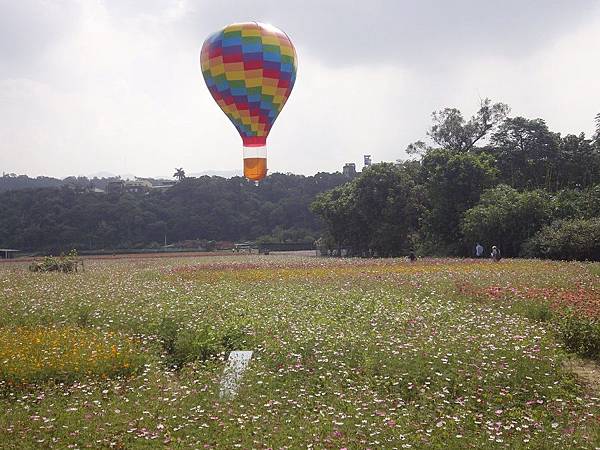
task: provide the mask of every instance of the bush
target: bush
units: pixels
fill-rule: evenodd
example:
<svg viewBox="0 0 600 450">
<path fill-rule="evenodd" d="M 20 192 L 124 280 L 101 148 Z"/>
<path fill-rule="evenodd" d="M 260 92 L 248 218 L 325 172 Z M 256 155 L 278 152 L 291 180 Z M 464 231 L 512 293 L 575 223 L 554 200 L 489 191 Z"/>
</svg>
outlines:
<svg viewBox="0 0 600 450">
<path fill-rule="evenodd" d="M 593 358 L 600 358 L 600 322 L 593 319 L 576 315 L 572 313 L 568 313 L 562 317 L 557 323 L 558 332 L 561 339 L 567 350 L 577 353 L 582 356 Z"/>
<path fill-rule="evenodd" d="M 226 328 L 222 330 L 216 330 L 208 326 L 195 330 L 180 330 L 175 321 L 169 318 L 164 318 L 159 327 L 158 333 L 162 343 L 163 349 L 167 356 L 167 364 L 172 367 L 179 369 L 186 364 L 196 361 L 205 361 L 214 358 L 223 353 L 228 352 L 240 347 L 244 342 L 245 335 L 243 331 L 240 327 L 236 327 Z"/>
<path fill-rule="evenodd" d="M 54 271 L 67 272 L 77 272 L 77 267 L 81 260 L 78 257 L 77 250 L 72 250 L 66 255 L 62 254 L 58 257 L 48 256 L 41 261 L 34 262 L 29 266 L 29 270 L 33 272 L 50 272 Z"/>
<path fill-rule="evenodd" d="M 579 219 L 559 221 L 549 226 L 545 227 L 537 233 L 524 244 L 522 254 L 525 256 L 555 259 L 572 260 L 585 260 L 600 261 L 600 218 L 594 218 L 590 219 Z"/>
<path fill-rule="evenodd" d="M 474 245 L 475 242 L 486 243 L 489 247 L 493 244 L 499 245 L 504 256 L 517 256 L 523 243 L 537 232 L 545 224 L 550 223 L 550 202 L 549 195 L 541 190 L 521 192 L 503 184 L 484 192 L 478 204 L 471 209 L 467 210 L 461 223 L 461 228 L 466 241 Z"/>
</svg>

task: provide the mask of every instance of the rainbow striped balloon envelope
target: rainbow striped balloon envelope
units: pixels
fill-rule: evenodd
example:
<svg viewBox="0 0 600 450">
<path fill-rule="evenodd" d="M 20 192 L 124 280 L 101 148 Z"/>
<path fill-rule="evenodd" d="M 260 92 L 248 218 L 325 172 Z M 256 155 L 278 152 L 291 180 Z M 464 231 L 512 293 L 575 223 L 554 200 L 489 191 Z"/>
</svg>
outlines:
<svg viewBox="0 0 600 450">
<path fill-rule="evenodd" d="M 260 150 L 265 147 L 267 137 L 276 119 L 290 95 L 296 79 L 297 57 L 294 47 L 287 35 L 276 27 L 256 22 L 230 24 L 204 41 L 200 57 L 202 73 L 210 93 L 237 129 L 243 140 L 244 152 L 244 173 L 250 179 L 257 181 L 266 175 L 266 149 Z"/>
</svg>

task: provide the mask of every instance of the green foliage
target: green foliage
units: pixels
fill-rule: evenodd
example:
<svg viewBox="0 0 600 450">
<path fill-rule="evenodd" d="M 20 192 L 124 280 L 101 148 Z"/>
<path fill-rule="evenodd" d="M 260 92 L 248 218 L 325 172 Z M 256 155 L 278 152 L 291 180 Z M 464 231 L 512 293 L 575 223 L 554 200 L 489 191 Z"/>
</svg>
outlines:
<svg viewBox="0 0 600 450">
<path fill-rule="evenodd" d="M 311 242 L 323 236 L 325 253 L 344 248 L 352 255 L 399 255 L 412 248 L 425 255 L 471 255 L 474 240 L 498 244 L 506 256 L 518 256 L 523 242 L 553 220 L 600 218 L 600 114 L 596 117 L 597 131 L 591 140 L 583 134 L 562 136 L 550 130 L 544 120 L 508 116 L 509 106 L 485 99 L 475 114 L 467 120 L 457 108 L 446 108 L 433 113 L 428 142 L 418 141 L 408 146 L 407 153 L 419 159 L 398 163 L 396 168 L 371 166 L 351 182 L 341 174 L 318 173 L 310 177 L 275 173 L 256 185 L 240 177 L 228 179 L 213 177 L 187 178 L 182 168 L 176 168 L 174 175 L 180 181 L 168 190 L 152 190 L 145 195 L 126 193 L 103 194 L 92 192 L 94 187 L 102 188 L 115 179 L 70 177 L 60 180 L 40 177 L 36 179 L 10 174 L 0 177 L 0 190 L 45 186 L 61 186 L 57 188 L 17 190 L 0 193 L 0 242 L 2 247 L 56 254 L 70 248 L 111 251 L 118 249 L 158 248 L 165 243 L 186 243 L 187 247 L 213 248 L 216 241 Z M 483 192 L 494 187 L 498 189 L 479 202 Z"/>
<path fill-rule="evenodd" d="M 600 217 L 600 183 L 582 191 L 579 189 L 567 189 L 559 191 L 552 197 L 552 217 L 557 220 L 567 219 Z"/>
<path fill-rule="evenodd" d="M 118 195 L 89 192 L 78 193 L 71 189 L 30 189 L 0 193 L 0 210 L 5 211 L 0 216 L 0 246 L 27 251 L 40 251 L 56 254 L 74 247 L 81 249 L 112 249 L 150 246 L 165 242 L 165 234 L 169 242 L 190 240 L 227 241 L 249 240 L 274 234 L 279 229 L 285 232 L 292 230 L 306 230 L 305 236 L 317 237 L 322 224 L 308 207 L 317 194 L 348 181 L 340 174 L 319 173 L 310 177 L 280 174 L 269 175 L 258 187 L 240 177 L 228 179 L 217 177 L 186 178 L 175 186 L 163 192 L 152 191 L 147 195 L 122 194 Z"/>
<path fill-rule="evenodd" d="M 600 152 L 583 133 L 578 136 L 570 135 L 563 137 L 549 130 L 544 120 L 540 119 L 531 120 L 520 117 L 506 119 L 493 136 L 488 150 L 497 158 L 497 166 L 500 171 L 499 181 L 519 189 L 531 189 L 542 188 L 552 191 L 567 187 L 587 187 L 600 182 Z"/>
<path fill-rule="evenodd" d="M 175 168 L 175 172 L 173 175 L 173 177 L 178 179 L 180 182 L 184 179 L 186 178 L 185 171 L 182 169 L 184 168 Z"/>
<path fill-rule="evenodd" d="M 498 103 L 492 104 L 490 99 L 486 99 L 481 102 L 480 109 L 469 121 L 465 122 L 461 112 L 455 108 L 448 108 L 432 113 L 433 124 L 428 134 L 433 140 L 438 145 L 442 148 L 458 152 L 466 152 L 471 150 L 476 144 L 505 119 L 510 110 L 508 106 L 502 103 Z M 418 142 L 409 146 L 414 150 L 423 149 L 422 142 Z"/>
<path fill-rule="evenodd" d="M 416 227 L 417 213 L 417 206 L 413 179 L 405 168 L 388 163 L 381 163 L 367 168 L 356 178 L 349 183 L 317 197 L 311 208 L 324 219 L 329 234 L 338 246 L 347 248 L 354 255 L 397 256 L 408 250 L 408 234 Z"/>
<path fill-rule="evenodd" d="M 600 358 L 600 321 L 571 313 L 568 313 L 563 315 L 557 323 L 557 327 L 560 339 L 568 350 L 580 354 L 581 356 L 593 358 Z"/>
<path fill-rule="evenodd" d="M 158 334 L 167 357 L 167 364 L 175 368 L 181 369 L 185 364 L 199 360 L 204 361 L 214 358 L 220 354 L 234 350 L 244 343 L 245 334 L 241 326 L 224 327 L 217 329 L 208 325 L 195 329 L 182 329 L 173 318 L 163 318 L 158 328 Z"/>
<path fill-rule="evenodd" d="M 524 300 L 516 303 L 512 308 L 512 310 L 526 317 L 531 320 L 539 322 L 550 322 L 555 316 L 550 306 L 547 301 L 538 301 Z"/>
<path fill-rule="evenodd" d="M 481 193 L 487 188 L 494 184 L 497 171 L 494 167 L 494 160 L 489 154 L 457 153 L 449 150 L 435 149 L 428 152 L 422 160 L 422 174 L 428 207 L 423 216 L 423 233 L 432 254 L 463 254 L 469 250 L 461 246 L 460 220 L 463 213 L 478 202 Z"/>
<path fill-rule="evenodd" d="M 92 330 L 72 327 L 73 345 L 58 347 L 49 362 L 46 351 L 25 368 L 45 371 L 66 361 L 70 370 L 83 361 L 86 365 L 74 384 L 38 384 L 29 392 L 19 392 L 10 387 L 0 398 L 0 441 L 16 448 L 111 446 L 118 448 L 202 448 L 203 444 L 221 448 L 254 448 L 263 443 L 273 448 L 392 448 L 404 446 L 414 448 L 593 448 L 598 441 L 599 397 L 575 380 L 563 363 L 564 355 L 548 325 L 514 315 L 504 296 L 483 303 L 478 293 L 460 294 L 454 282 L 519 289 L 526 286 L 572 290 L 591 281 L 586 265 L 515 260 L 496 263 L 444 259 L 408 264 L 403 260 L 383 261 L 244 256 L 229 258 L 157 258 L 134 264 L 127 260 L 99 260 L 85 277 L 27 277 L 12 264 L 0 265 L 0 305 L 9 327 L 28 322 L 39 329 L 39 335 L 26 339 L 2 335 L 0 346 L 12 353 L 11 368 L 24 368 L 23 353 L 39 338 L 44 341 L 49 331 L 75 317 L 83 303 L 94 309 Z M 176 373 L 165 364 L 167 355 L 157 339 L 157 326 L 163 317 L 170 318 L 182 347 L 202 349 L 231 344 L 213 343 L 230 328 L 245 330 L 238 322 L 241 311 L 252 326 L 251 341 L 235 347 L 256 352 L 241 381 L 236 399 L 219 401 L 220 382 L 225 365 L 221 354 L 203 363 L 184 364 Z M 112 354 L 128 336 L 135 336 L 128 359 L 140 354 L 145 359 L 130 372 Z M 65 360 L 61 347 L 78 351 Z M 37 369 L 37 360 L 53 363 Z M 203 334 L 209 324 L 213 338 Z M 97 371 L 101 366 L 116 372 Z M 91 345 L 93 335 L 100 346 Z"/>
<path fill-rule="evenodd" d="M 506 185 L 500 185 L 484 192 L 479 203 L 471 209 L 467 210 L 461 223 L 461 228 L 466 242 L 474 243 L 478 241 L 488 248 L 494 245 L 498 245 L 505 256 L 517 256 L 524 241 L 534 235 L 540 228 L 550 220 L 550 196 L 543 190 L 520 192 Z"/>
<path fill-rule="evenodd" d="M 544 120 L 540 119 L 529 120 L 522 117 L 507 118 L 492 137 L 493 153 L 497 158 L 501 181 L 517 188 L 524 188 L 553 187 L 554 176 L 556 169 L 559 146 L 559 135 L 549 131 Z"/>
<path fill-rule="evenodd" d="M 575 219 L 558 221 L 550 225 L 543 228 L 524 244 L 523 254 L 527 256 L 555 259 L 574 260 L 583 260 L 600 261 L 600 217 L 588 219 Z"/>
</svg>

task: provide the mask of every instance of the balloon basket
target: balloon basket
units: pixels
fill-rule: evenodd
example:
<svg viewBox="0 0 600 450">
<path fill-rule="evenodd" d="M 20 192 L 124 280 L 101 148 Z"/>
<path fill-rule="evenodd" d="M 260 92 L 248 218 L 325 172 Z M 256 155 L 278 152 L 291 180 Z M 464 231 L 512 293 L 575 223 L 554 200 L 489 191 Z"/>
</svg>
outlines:
<svg viewBox="0 0 600 450">
<path fill-rule="evenodd" d="M 266 146 L 254 147 L 245 147 L 243 148 L 244 168 L 244 176 L 249 180 L 254 181 L 257 186 L 259 181 L 266 177 L 267 171 L 267 157 Z"/>
</svg>

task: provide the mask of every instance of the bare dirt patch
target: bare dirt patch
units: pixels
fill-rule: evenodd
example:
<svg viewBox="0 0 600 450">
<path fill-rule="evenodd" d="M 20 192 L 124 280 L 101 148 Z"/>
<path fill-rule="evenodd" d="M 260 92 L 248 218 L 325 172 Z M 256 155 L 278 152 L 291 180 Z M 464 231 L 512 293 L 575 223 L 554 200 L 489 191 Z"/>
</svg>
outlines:
<svg viewBox="0 0 600 450">
<path fill-rule="evenodd" d="M 565 367 L 577 376 L 584 384 L 588 388 L 590 392 L 596 396 L 600 396 L 600 364 L 597 362 L 576 357 L 574 357 L 565 363 Z"/>
</svg>

